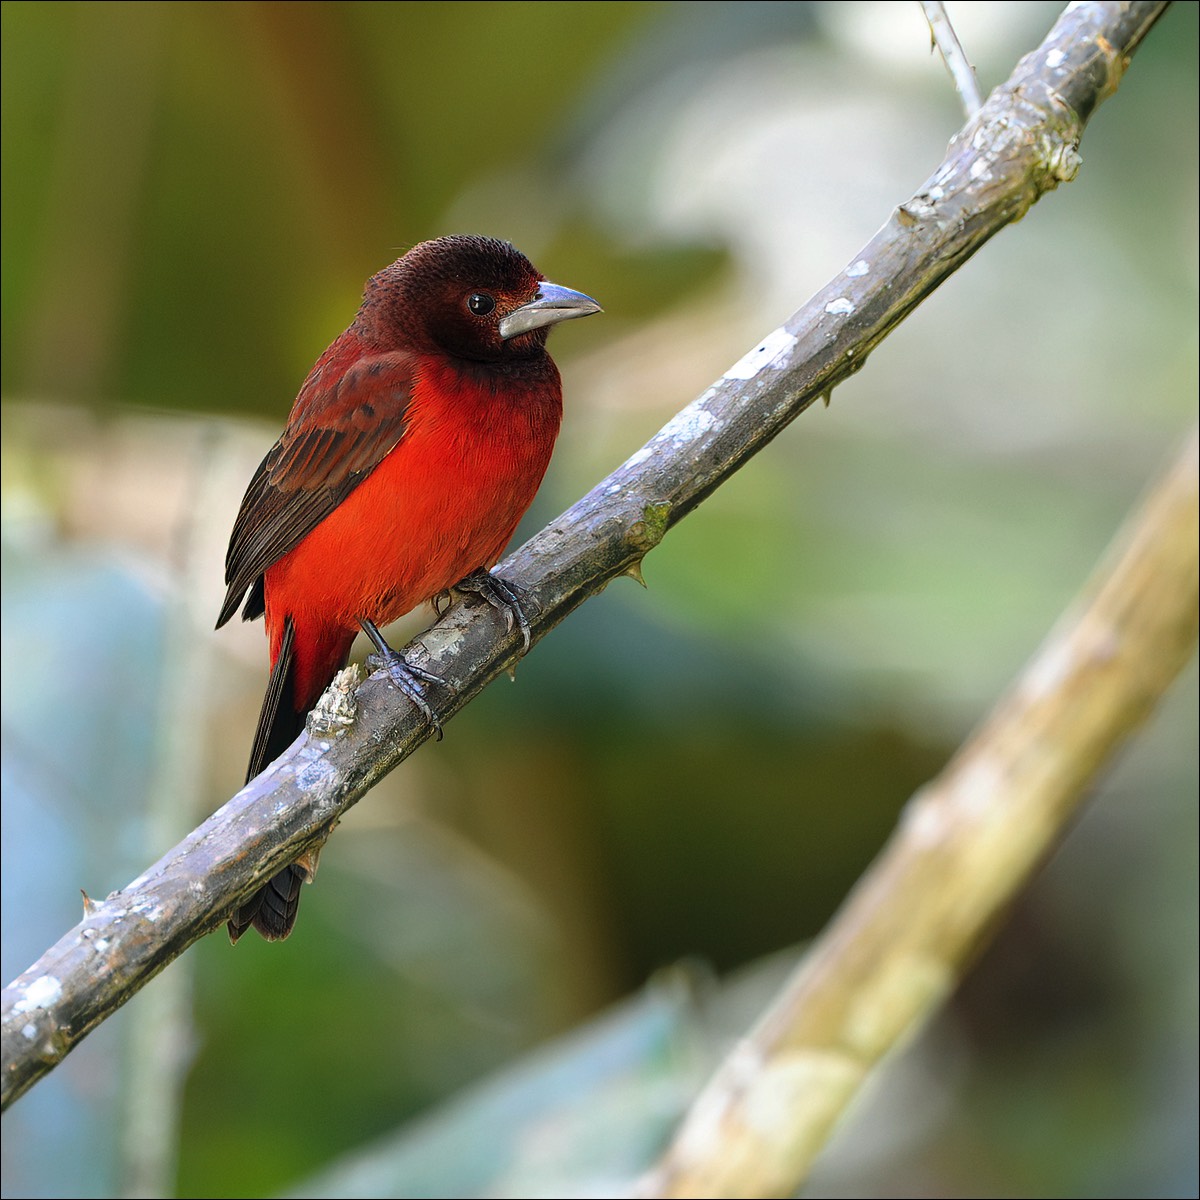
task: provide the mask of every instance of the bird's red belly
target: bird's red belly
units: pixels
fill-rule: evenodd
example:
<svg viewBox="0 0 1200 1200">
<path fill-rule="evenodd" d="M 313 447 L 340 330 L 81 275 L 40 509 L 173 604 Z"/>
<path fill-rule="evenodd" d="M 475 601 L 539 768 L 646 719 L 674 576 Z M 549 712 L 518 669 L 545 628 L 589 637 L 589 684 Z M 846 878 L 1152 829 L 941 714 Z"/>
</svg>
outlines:
<svg viewBox="0 0 1200 1200">
<path fill-rule="evenodd" d="M 383 626 L 462 579 L 470 571 L 495 564 L 534 496 L 546 470 L 559 425 L 559 398 L 516 397 L 499 413 L 495 396 L 463 395 L 462 388 L 454 398 L 454 419 L 446 419 L 445 405 L 414 399 L 411 422 L 399 444 L 321 523 L 265 573 L 266 619 L 273 640 L 288 615 L 299 628 L 354 631 L 363 617 Z"/>
</svg>

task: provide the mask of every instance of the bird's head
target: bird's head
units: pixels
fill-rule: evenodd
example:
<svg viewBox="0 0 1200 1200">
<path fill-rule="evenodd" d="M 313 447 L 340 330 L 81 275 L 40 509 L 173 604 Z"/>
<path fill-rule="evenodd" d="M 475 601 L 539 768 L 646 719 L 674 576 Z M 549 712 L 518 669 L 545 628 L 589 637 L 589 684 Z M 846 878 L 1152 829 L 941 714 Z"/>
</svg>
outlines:
<svg viewBox="0 0 1200 1200">
<path fill-rule="evenodd" d="M 600 312 L 600 306 L 588 296 L 546 281 L 527 259 L 508 242 L 479 236 L 455 235 L 421 243 L 369 280 L 358 320 L 380 343 L 440 350 L 467 361 L 492 362 L 534 357 L 542 353 L 550 327 L 559 322 Z"/>
</svg>

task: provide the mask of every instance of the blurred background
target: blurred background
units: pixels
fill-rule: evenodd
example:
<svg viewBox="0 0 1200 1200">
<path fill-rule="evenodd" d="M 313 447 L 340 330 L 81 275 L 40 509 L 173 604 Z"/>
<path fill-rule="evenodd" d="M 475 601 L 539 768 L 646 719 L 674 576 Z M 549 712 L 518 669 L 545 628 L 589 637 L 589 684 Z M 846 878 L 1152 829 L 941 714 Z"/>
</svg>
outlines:
<svg viewBox="0 0 1200 1200">
<path fill-rule="evenodd" d="M 6 1196 L 611 1195 L 648 1162 L 729 1038 L 749 1021 L 876 853 L 912 790 L 937 771 L 1040 641 L 1195 417 L 1197 390 L 1197 5 L 1173 5 L 1084 139 L 1082 174 L 969 263 L 871 356 L 870 367 L 791 428 L 649 556 L 646 592 L 622 579 L 583 609 L 352 812 L 328 847 L 293 939 L 280 947 L 210 936 L 167 970 L 5 1116 L 3 1183 Z M 606 315 L 554 332 L 568 402 L 564 434 L 524 534 L 543 525 L 629 454 L 838 270 L 935 168 L 963 116 L 917 5 L 885 3 L 3 3 L 3 968 L 7 982 L 80 918 L 79 888 L 98 898 L 125 884 L 238 789 L 266 677 L 261 624 L 214 632 L 226 539 L 243 490 L 316 355 L 352 318 L 365 278 L 421 239 L 459 230 L 510 238 L 552 279 L 598 297 Z M 1026 894 L 945 1013 L 873 1083 L 805 1189 L 810 1196 L 1181 1196 L 1197 1194 L 1197 687 L 1193 664 Z M 1046 34 L 1059 4 L 948 4 L 986 93 Z"/>
</svg>

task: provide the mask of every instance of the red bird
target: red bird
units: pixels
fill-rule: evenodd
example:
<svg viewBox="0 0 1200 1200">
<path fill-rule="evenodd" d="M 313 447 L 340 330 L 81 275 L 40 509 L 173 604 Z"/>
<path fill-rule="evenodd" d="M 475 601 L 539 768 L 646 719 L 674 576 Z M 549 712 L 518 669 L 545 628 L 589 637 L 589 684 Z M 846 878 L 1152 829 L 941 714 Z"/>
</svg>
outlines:
<svg viewBox="0 0 1200 1200">
<path fill-rule="evenodd" d="M 370 279 L 352 325 L 321 355 L 300 390 L 283 433 L 253 475 L 234 525 L 226 559 L 227 594 L 216 625 L 225 625 L 245 598 L 244 620 L 265 616 L 272 669 L 253 744 L 246 780 L 253 778 L 296 739 L 317 699 L 347 660 L 357 632 L 364 629 L 391 670 L 393 680 L 438 724 L 420 691 L 421 673 L 388 647 L 378 629 L 455 585 L 480 594 L 528 627 L 514 589 L 490 573 L 542 482 L 563 414 L 560 376 L 544 345 L 552 324 L 601 311 L 590 297 L 549 282 L 509 243 L 481 237 L 453 236 L 422 243 Z M 283 870 L 233 913 L 227 925 L 234 943 L 252 925 L 269 941 L 287 937 L 295 923 L 300 884 L 310 878 L 316 862 L 306 855 Z"/>
</svg>

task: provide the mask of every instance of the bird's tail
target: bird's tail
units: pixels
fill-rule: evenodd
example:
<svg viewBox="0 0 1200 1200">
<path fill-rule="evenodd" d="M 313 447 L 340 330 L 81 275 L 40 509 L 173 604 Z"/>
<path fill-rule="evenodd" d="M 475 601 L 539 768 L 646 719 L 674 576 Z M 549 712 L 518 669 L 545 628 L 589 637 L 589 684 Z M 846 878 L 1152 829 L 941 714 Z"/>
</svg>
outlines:
<svg viewBox="0 0 1200 1200">
<path fill-rule="evenodd" d="M 287 866 L 234 911 L 226 923 L 231 943 L 235 944 L 251 925 L 268 941 L 282 940 L 290 935 L 295 922 L 299 906 L 300 886 L 310 878 L 310 873 L 298 862 Z"/>
<path fill-rule="evenodd" d="M 286 750 L 304 728 L 307 713 L 317 696 L 297 695 L 297 661 L 293 620 L 287 617 L 279 649 L 275 657 L 254 740 L 247 775 L 247 783 Z M 233 944 L 252 926 L 268 941 L 282 940 L 291 933 L 297 915 L 301 885 L 310 880 L 315 869 L 315 857 L 307 854 L 279 872 L 234 911 L 226 924 Z M 342 638 L 338 647 L 321 647 L 330 651 L 326 657 L 336 660 L 316 691 L 318 696 L 339 668 L 349 650 L 349 642 Z"/>
</svg>

